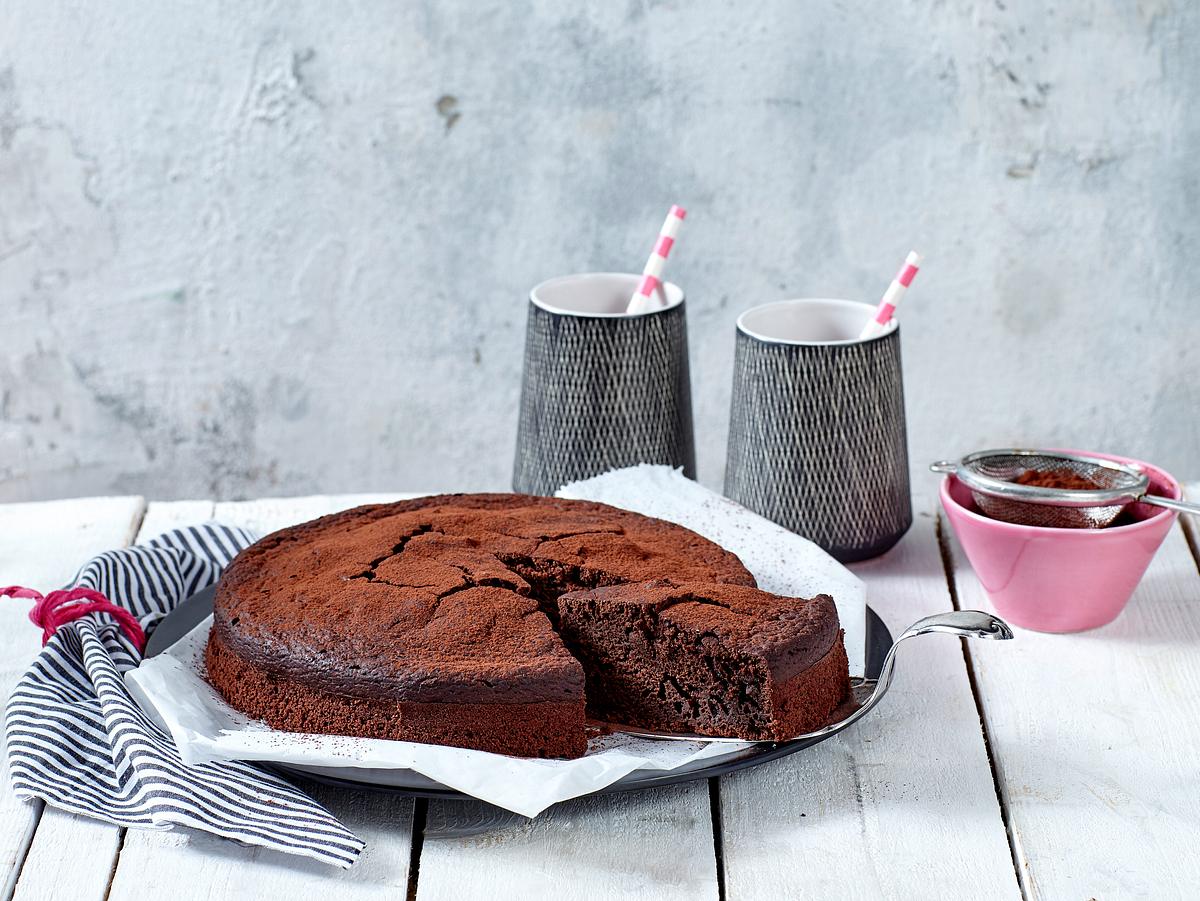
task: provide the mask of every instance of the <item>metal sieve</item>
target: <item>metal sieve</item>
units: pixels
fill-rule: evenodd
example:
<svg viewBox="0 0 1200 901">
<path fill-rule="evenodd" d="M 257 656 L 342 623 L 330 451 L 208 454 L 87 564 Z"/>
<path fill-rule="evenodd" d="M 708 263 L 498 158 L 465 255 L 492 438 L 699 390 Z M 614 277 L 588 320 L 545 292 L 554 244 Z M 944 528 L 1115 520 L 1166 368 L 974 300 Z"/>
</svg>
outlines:
<svg viewBox="0 0 1200 901">
<path fill-rule="evenodd" d="M 1149 476 L 1138 467 L 1101 458 L 1054 451 L 1015 449 L 981 450 L 963 457 L 959 462 L 941 461 L 931 465 L 931 471 L 953 475 L 969 489 L 978 508 L 989 517 L 1016 524 L 1058 528 L 1102 528 L 1111 524 L 1127 506 L 1140 502 L 1191 514 L 1200 514 L 1200 506 L 1149 494 Z M 1096 488 L 1048 487 L 1016 482 L 1027 473 L 1050 480 L 1086 480 Z"/>
</svg>

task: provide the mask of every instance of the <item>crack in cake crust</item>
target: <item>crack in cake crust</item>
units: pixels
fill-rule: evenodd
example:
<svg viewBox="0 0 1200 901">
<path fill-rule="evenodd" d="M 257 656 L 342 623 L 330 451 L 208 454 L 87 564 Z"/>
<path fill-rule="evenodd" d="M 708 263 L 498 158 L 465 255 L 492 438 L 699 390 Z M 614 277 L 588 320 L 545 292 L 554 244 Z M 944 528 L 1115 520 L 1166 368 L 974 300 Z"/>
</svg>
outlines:
<svg viewBox="0 0 1200 901">
<path fill-rule="evenodd" d="M 424 524 L 403 537 L 399 542 L 392 546 L 391 550 L 387 553 L 371 560 L 364 571 L 358 574 L 346 577 L 348 579 L 365 579 L 369 581 L 377 581 L 377 568 L 387 560 L 401 554 L 408 542 L 417 536 L 428 533 L 432 530 L 432 525 Z"/>
</svg>

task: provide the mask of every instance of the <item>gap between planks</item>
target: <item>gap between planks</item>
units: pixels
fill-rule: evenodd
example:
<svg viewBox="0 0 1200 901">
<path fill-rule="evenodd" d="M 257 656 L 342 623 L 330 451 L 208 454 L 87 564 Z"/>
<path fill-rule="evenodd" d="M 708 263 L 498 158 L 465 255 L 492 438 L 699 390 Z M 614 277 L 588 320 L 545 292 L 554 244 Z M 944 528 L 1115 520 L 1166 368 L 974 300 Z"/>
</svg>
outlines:
<svg viewBox="0 0 1200 901">
<path fill-rule="evenodd" d="M 1200 558 L 1195 524 L 1182 519 L 1169 532 L 1126 609 L 1113 624 L 1079 635 L 1047 635 L 1020 630 L 1011 661 L 998 649 L 975 645 L 967 655 L 1005 811 L 1021 888 L 1027 898 L 1078 896 L 1175 896 L 1182 885 L 1200 876 L 1194 858 L 1178 854 L 1200 830 L 1192 808 L 1172 784 L 1194 778 L 1188 734 L 1196 730 L 1186 717 L 1164 732 L 1156 710 L 1192 704 L 1187 688 L 1198 678 L 1193 647 L 1200 641 L 1195 609 Z M 959 604 L 991 610 L 985 593 L 948 528 L 943 540 L 953 551 L 949 561 Z M 1068 858 L 1060 854 L 1059 835 L 1087 836 Z M 1034 667 L 1046 666 L 1046 676 L 1033 676 Z M 1044 693 L 1062 690 L 1062 697 Z"/>
<path fill-rule="evenodd" d="M 959 640 L 940 635 L 903 651 L 890 694 L 873 714 L 842 735 L 784 759 L 722 778 L 720 795 L 726 892 L 730 899 L 834 896 L 864 901 L 876 897 L 967 898 L 1020 900 L 1021 896 L 982 735 L 979 712 L 971 690 Z M 871 607 L 897 632 L 922 617 L 952 609 L 938 542 L 933 498 L 914 497 L 914 526 L 894 550 L 850 568 L 868 583 Z"/>
<path fill-rule="evenodd" d="M 118 833 L 118 838 L 116 850 L 113 858 L 103 896 L 102 901 L 108 901 L 112 892 L 114 882 L 120 858 L 120 854 L 124 847 L 127 833 L 127 827 L 120 827 Z"/>
<path fill-rule="evenodd" d="M 418 889 L 420 858 L 423 847 L 428 814 L 428 798 L 418 797 L 415 801 L 412 822 L 412 832 L 406 901 L 416 901 Z"/>
<path fill-rule="evenodd" d="M 1183 534 L 1197 569 L 1198 575 L 1200 575 L 1200 535 L 1194 522 L 1188 515 L 1182 515 L 1179 519 L 1183 530 Z M 1184 496 L 1190 498 L 1200 493 L 1200 485 L 1196 486 L 1188 486 L 1193 489 Z"/>
<path fill-rule="evenodd" d="M 726 890 L 724 861 L 723 834 L 720 797 L 720 777 L 711 777 L 708 782 L 710 805 L 710 816 L 713 838 L 718 894 L 718 901 L 726 901 Z"/>
<path fill-rule="evenodd" d="M 1011 814 L 993 752 L 993 743 L 984 703 L 979 687 L 969 639 L 960 639 L 968 681 L 978 714 L 985 751 L 999 810 L 1007 839 L 1011 861 L 1022 901 L 1029 901 L 1030 896 L 1019 861 L 1018 841 L 1011 819 Z M 935 532 L 953 610 L 962 610 L 955 579 L 953 550 L 947 534 L 947 525 L 942 513 L 939 509 L 935 515 Z"/>
</svg>

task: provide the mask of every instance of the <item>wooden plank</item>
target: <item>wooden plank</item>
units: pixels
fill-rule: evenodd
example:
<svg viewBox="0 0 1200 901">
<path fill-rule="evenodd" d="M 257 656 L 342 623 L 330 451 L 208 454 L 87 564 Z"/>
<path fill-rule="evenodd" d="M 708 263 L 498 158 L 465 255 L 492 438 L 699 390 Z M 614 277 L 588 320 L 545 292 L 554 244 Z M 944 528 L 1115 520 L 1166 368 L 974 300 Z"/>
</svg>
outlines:
<svg viewBox="0 0 1200 901">
<path fill-rule="evenodd" d="M 388 494 L 319 495 L 290 498 L 268 498 L 250 501 L 216 503 L 215 518 L 220 522 L 244 527 L 261 535 L 278 529 L 342 510 L 367 504 L 388 502 L 421 495 L 412 493 L 392 493 Z"/>
<path fill-rule="evenodd" d="M 172 529 L 203 523 L 214 518 L 215 505 L 213 501 L 205 500 L 186 501 L 153 502 L 148 505 L 146 513 L 136 539 L 138 543 L 144 543 Z"/>
<path fill-rule="evenodd" d="M 71 579 L 82 564 L 97 553 L 130 544 L 147 506 L 141 497 L 96 497 L 68 500 L 0 505 L 0 580 L 5 584 L 21 584 L 43 591 L 61 587 Z M 26 602 L 7 600 L 4 615 L 10 615 L 14 607 Z"/>
<path fill-rule="evenodd" d="M 346 899 L 401 897 L 407 884 L 412 840 L 413 801 L 384 794 L 361 794 L 313 785 L 313 794 L 368 843 L 355 867 L 345 872 L 300 858 L 219 839 L 197 831 L 179 830 L 169 832 L 129 831 L 116 866 L 110 899 L 161 899 L 165 896 L 191 897 L 202 884 L 213 898 L 307 897 L 323 892 Z M 198 507 L 195 502 L 152 504 L 147 514 L 146 534 L 213 518 L 225 524 L 244 527 L 262 534 L 279 528 L 360 504 L 395 499 L 400 495 L 351 495 L 220 503 Z"/>
<path fill-rule="evenodd" d="M 105 901 L 113 868 L 125 830 L 114 825 L 47 807 L 42 815 L 15 889 L 14 901 L 58 901 L 69 898 L 73 901 Z"/>
<path fill-rule="evenodd" d="M 888 898 L 1018 899 L 1020 895 L 960 641 L 943 636 L 917 638 L 900 652 L 895 683 L 880 707 L 847 733 L 782 760 L 720 779 L 720 804 L 726 897 L 732 900 L 756 898 Z M 868 584 L 868 600 L 895 634 L 920 617 L 952 608 L 936 534 L 932 503 L 921 502 L 915 526 L 896 548 L 880 559 L 852 567 Z"/>
<path fill-rule="evenodd" d="M 688 901 L 719 898 L 707 783 L 703 781 L 647 791 L 596 796 L 560 804 L 531 820 L 476 802 L 430 801 L 417 880 L 417 901 L 448 901 L 465 898 L 484 898 L 495 901 L 553 898 L 557 900 L 640 898 Z"/>
<path fill-rule="evenodd" d="M 214 519 L 224 524 L 243 527 L 261 533 L 272 531 L 332 513 L 369 503 L 380 503 L 419 496 L 411 493 L 393 493 L 386 494 L 320 495 L 291 498 L 271 498 L 247 501 L 219 502 L 215 505 Z"/>
<path fill-rule="evenodd" d="M 408 883 L 411 842 L 412 800 L 381 793 L 357 793 L 313 785 L 305 787 L 368 843 L 355 867 L 343 871 L 305 858 L 240 844 L 190 830 L 163 832 L 128 830 L 109 894 L 112 901 L 175 899 L 179 898 L 260 899 L 336 898 L 341 899 L 404 899 Z"/>
<path fill-rule="evenodd" d="M 21 879 L 17 886 L 14 901 L 29 901 L 64 897 L 60 874 L 66 869 L 77 889 L 70 893 L 70 897 L 104 899 L 108 892 L 109 883 L 124 833 L 120 828 L 59 811 L 47 810 L 44 814 L 26 860 Z M 146 508 L 135 540 L 144 541 L 170 529 L 211 519 L 214 507 L 212 501 L 184 501 L 168 503 L 152 503 Z M 78 848 L 89 848 L 86 858 L 80 859 Z"/>
<path fill-rule="evenodd" d="M 1196 812 L 1194 748 L 1200 735 L 1195 692 L 1200 685 L 1200 665 L 1195 650 L 1200 634 L 1200 583 L 1182 531 L 1176 528 L 1168 538 L 1123 615 L 1107 627 L 1078 635 L 1058 636 L 1021 631 L 1020 655 L 1011 662 L 980 652 L 973 660 L 1023 880 L 1030 898 L 1056 898 L 1068 893 L 1101 897 L 1189 897 L 1184 887 L 1200 885 L 1200 867 L 1191 852 L 1200 838 L 1200 819 Z M 956 571 L 963 600 L 985 606 L 985 595 L 956 546 Z M 1063 835 L 1072 835 L 1070 855 L 1063 855 Z"/>
<path fill-rule="evenodd" d="M 1192 898 L 1200 884 L 1200 814 L 1196 754 L 1200 736 L 1200 577 L 1182 529 L 1175 527 L 1160 550 L 1126 610 L 1109 626 L 1075 635 L 1051 635 L 1022 630 L 1006 646 L 972 645 L 971 656 L 1003 801 L 1006 806 L 1017 863 L 1028 898 Z M 954 574 L 962 606 L 993 609 L 957 543 L 952 544 Z"/>
<path fill-rule="evenodd" d="M 10 790 L 6 763 L 0 761 L 0 898 L 9 898 L 15 890 L 18 897 L 52 897 L 46 878 L 53 878 L 55 897 L 102 898 L 119 831 L 114 827 L 58 812 L 42 813 L 42 804 L 18 801 Z M 64 586 L 87 559 L 103 551 L 130 543 L 146 508 L 140 497 L 93 498 L 0 506 L 0 585 L 19 584 L 45 591 Z M 32 602 L 8 598 L 0 600 L 0 696 L 5 699 L 40 647 L 40 633 L 26 618 Z M 89 861 L 77 866 L 78 847 L 68 856 L 72 867 L 42 870 L 46 850 L 54 847 L 60 835 L 76 831 L 87 836 L 88 849 L 96 848 L 98 866 Z"/>
</svg>

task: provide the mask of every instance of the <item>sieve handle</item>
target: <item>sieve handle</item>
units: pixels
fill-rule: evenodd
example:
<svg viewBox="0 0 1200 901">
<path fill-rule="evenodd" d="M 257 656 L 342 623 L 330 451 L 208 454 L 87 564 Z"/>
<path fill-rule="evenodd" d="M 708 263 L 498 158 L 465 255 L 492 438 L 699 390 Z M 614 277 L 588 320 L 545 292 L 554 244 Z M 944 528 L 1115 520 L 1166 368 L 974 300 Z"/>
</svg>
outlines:
<svg viewBox="0 0 1200 901">
<path fill-rule="evenodd" d="M 958 463 L 950 461 L 940 461 L 930 464 L 930 468 L 931 472 L 946 474 L 955 474 L 958 469 Z"/>
<path fill-rule="evenodd" d="M 1184 501 L 1153 495 L 1146 494 L 1139 497 L 1140 502 L 1170 509 L 1182 513 L 1194 515 L 1200 515 L 1200 504 L 1190 503 Z"/>
</svg>

